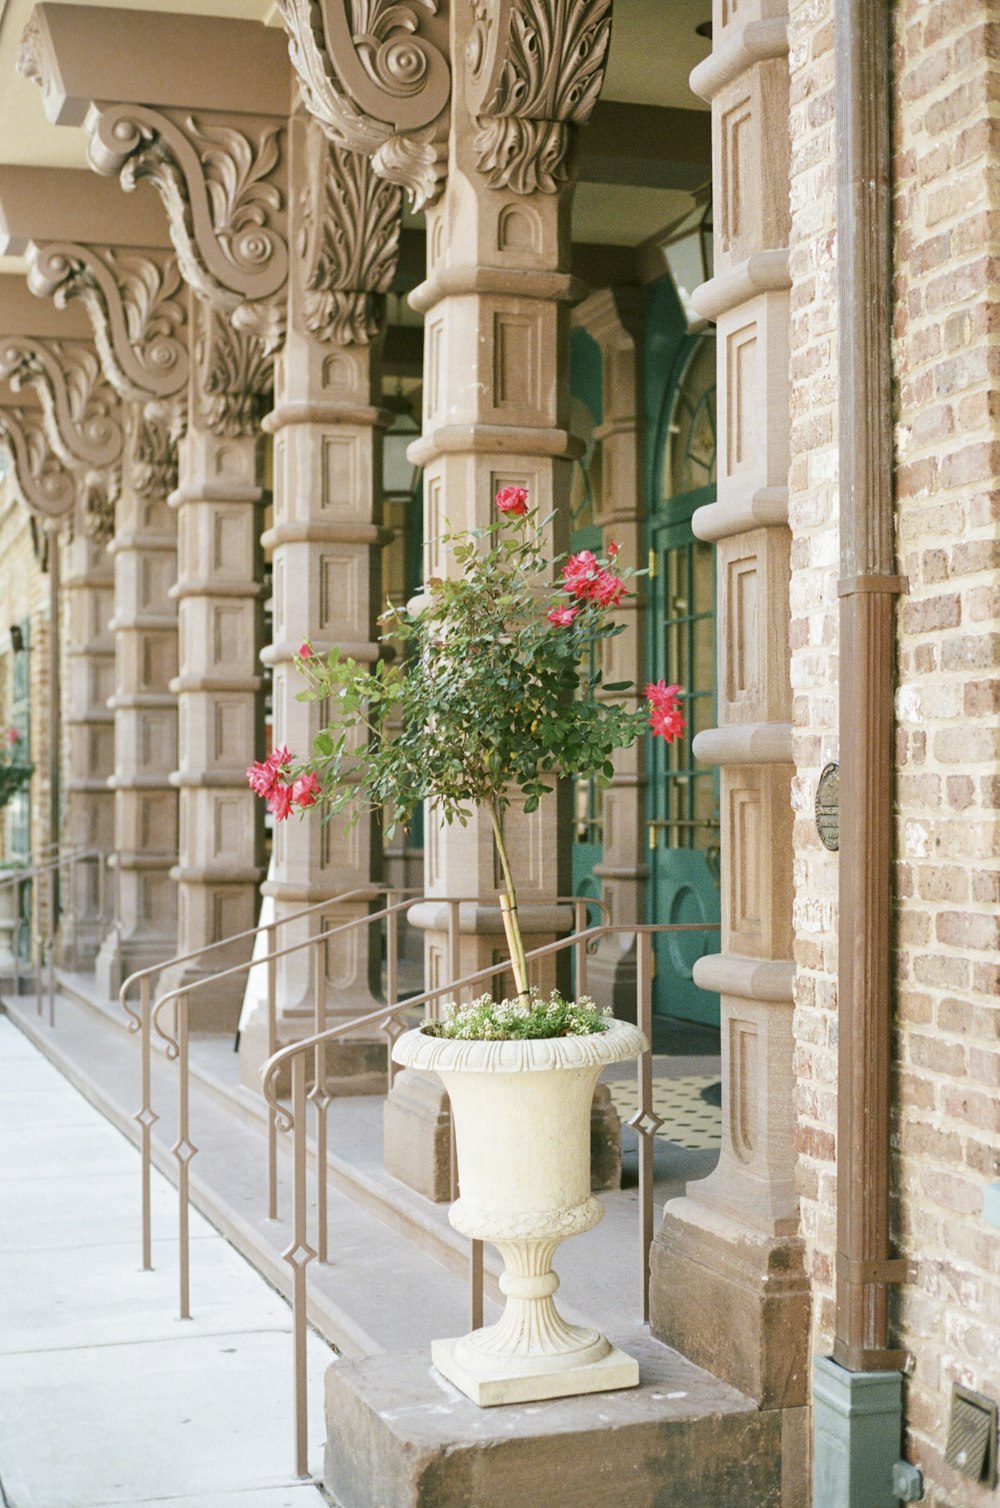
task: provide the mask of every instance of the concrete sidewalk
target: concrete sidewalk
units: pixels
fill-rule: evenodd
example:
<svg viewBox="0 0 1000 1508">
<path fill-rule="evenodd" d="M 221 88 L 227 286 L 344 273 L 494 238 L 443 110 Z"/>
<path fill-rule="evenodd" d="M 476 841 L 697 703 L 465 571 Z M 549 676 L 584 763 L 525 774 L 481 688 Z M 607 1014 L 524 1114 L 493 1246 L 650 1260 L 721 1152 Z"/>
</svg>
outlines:
<svg viewBox="0 0 1000 1508">
<path fill-rule="evenodd" d="M 177 1319 L 176 1241 L 154 1242 L 154 1272 L 142 1272 L 139 1242 L 139 1157 L 134 1148 L 89 1105 L 6 1018 L 0 1015 L 0 1498 L 7 1508 L 132 1508 L 160 1503 L 175 1508 L 324 1508 L 320 1490 L 293 1477 L 291 1337 L 289 1307 L 205 1220 L 192 1212 L 191 1241 L 197 1242 L 199 1279 L 194 1319 Z M 310 1334 L 310 1453 L 314 1476 L 321 1474 L 324 1433 L 322 1377 L 334 1354 Z M 176 1192 L 154 1172 L 154 1229 L 168 1228 L 165 1217 L 176 1207 Z"/>
</svg>

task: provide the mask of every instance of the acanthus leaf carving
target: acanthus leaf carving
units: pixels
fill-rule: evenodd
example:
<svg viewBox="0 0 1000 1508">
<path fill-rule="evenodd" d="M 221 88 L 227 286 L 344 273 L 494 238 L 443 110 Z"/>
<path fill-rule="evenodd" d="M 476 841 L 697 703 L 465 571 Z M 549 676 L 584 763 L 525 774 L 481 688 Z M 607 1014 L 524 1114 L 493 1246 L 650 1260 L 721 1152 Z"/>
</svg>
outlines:
<svg viewBox="0 0 1000 1508">
<path fill-rule="evenodd" d="M 60 308 L 79 297 L 90 317 L 103 371 L 121 397 L 128 399 L 167 398 L 183 390 L 187 380 L 186 306 L 176 257 L 167 253 L 126 254 L 108 249 L 101 250 L 69 243 L 51 243 L 33 249 L 27 284 L 38 296 L 51 296 Z"/>
<path fill-rule="evenodd" d="M 77 483 L 73 474 L 54 453 L 48 441 L 40 409 L 28 409 L 17 406 L 0 406 L 0 441 L 10 456 L 16 488 L 24 504 L 31 512 L 47 519 L 64 519 L 72 516 L 77 497 Z"/>
<path fill-rule="evenodd" d="M 195 326 L 194 357 L 196 373 L 194 385 L 199 421 L 220 437 L 239 437 L 257 433 L 264 415 L 272 405 L 274 356 L 259 338 L 239 328 L 215 306 L 198 299 L 192 299 Z"/>
<path fill-rule="evenodd" d="M 145 178 L 155 185 L 167 210 L 171 238 L 185 283 L 203 298 L 230 310 L 246 308 L 251 323 L 259 306 L 268 311 L 284 289 L 288 273 L 287 202 L 284 187 L 285 169 L 284 122 L 257 117 L 241 118 L 238 126 L 129 104 L 90 108 L 85 125 L 90 137 L 88 153 L 92 167 L 106 176 L 117 176 L 127 191 Z M 277 316 L 267 311 L 259 320 L 273 324 Z"/>
<path fill-rule="evenodd" d="M 289 39 L 289 50 L 307 108 L 335 145 L 371 157 L 377 175 L 408 190 L 413 208 L 419 211 L 439 198 L 446 173 L 446 138 L 451 87 L 446 16 L 440 15 L 437 0 L 290 0 L 278 0 Z"/>
<path fill-rule="evenodd" d="M 612 0 L 472 0 L 473 27 L 466 49 L 469 107 L 479 126 L 474 140 L 478 167 L 492 187 L 524 195 L 536 192 L 553 193 L 568 179 L 575 127 L 588 121 L 603 81 L 610 32 Z"/>
<path fill-rule="evenodd" d="M 400 226 L 400 190 L 377 177 L 367 157 L 334 147 L 314 120 L 307 125 L 304 184 L 300 199 L 300 228 L 297 249 L 302 260 L 302 312 L 305 328 L 322 340 L 343 344 L 367 344 L 380 332 L 384 318 L 384 296 L 391 286 L 397 262 Z"/>
<path fill-rule="evenodd" d="M 106 544 L 114 537 L 115 529 L 116 506 L 121 486 L 121 468 L 119 464 L 102 470 L 88 471 L 82 478 L 80 490 L 80 508 L 84 533 L 102 544 Z"/>
<path fill-rule="evenodd" d="M 123 441 L 120 401 L 105 378 L 94 351 L 81 342 L 47 343 L 26 338 L 14 337 L 0 343 L 0 380 L 7 380 L 16 392 L 29 385 L 36 391 L 49 444 L 66 466 L 102 468 L 114 465 L 121 456 Z"/>
<path fill-rule="evenodd" d="M 185 428 L 185 405 L 179 401 L 169 404 L 152 402 L 132 405 L 127 426 L 126 460 L 128 481 L 131 489 L 140 496 L 163 498 L 176 488 L 178 476 L 178 444 Z"/>
</svg>

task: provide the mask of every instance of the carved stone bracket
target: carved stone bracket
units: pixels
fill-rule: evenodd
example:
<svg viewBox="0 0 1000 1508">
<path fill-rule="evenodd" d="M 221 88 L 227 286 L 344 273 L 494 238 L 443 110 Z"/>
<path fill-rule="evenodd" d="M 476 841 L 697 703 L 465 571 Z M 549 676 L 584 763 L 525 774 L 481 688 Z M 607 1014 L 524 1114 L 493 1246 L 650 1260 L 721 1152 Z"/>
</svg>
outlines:
<svg viewBox="0 0 1000 1508">
<path fill-rule="evenodd" d="M 439 0 L 278 0 L 290 41 L 289 49 L 307 107 L 335 145 L 369 156 L 377 175 L 408 190 L 414 209 L 421 210 L 439 197 L 446 173 L 448 110 L 451 88 L 446 14 L 439 14 Z"/>
<path fill-rule="evenodd" d="M 186 305 L 177 259 L 169 252 L 128 253 L 67 243 L 51 243 L 32 249 L 27 283 L 36 295 L 52 297 L 59 308 L 78 297 L 89 313 L 103 372 L 122 398 L 138 400 L 171 398 L 185 389 L 188 373 Z"/>
<path fill-rule="evenodd" d="M 237 124 L 129 104 L 91 107 L 85 124 L 90 136 L 89 157 L 93 168 L 108 176 L 118 175 L 126 191 L 145 178 L 155 185 L 167 210 L 171 237 L 185 282 L 202 297 L 238 314 L 237 323 L 275 345 L 280 339 L 283 302 L 278 299 L 285 286 L 288 268 L 285 122 L 261 117 L 240 117 Z"/>
<path fill-rule="evenodd" d="M 399 188 L 377 178 L 368 157 L 333 146 L 316 120 L 310 120 L 306 129 L 305 174 L 299 201 L 300 217 L 297 239 L 302 268 L 302 317 L 305 328 L 319 339 L 344 345 L 369 343 L 383 327 L 385 298 L 396 268 L 400 228 L 401 194 Z"/>
<path fill-rule="evenodd" d="M 143 497 L 165 497 L 177 486 L 178 474 L 177 444 L 183 433 L 185 409 L 181 403 L 167 404 L 148 403 L 133 405 L 128 417 L 125 462 L 126 473 L 131 490 Z"/>
<path fill-rule="evenodd" d="M 537 192 L 553 193 L 567 180 L 575 126 L 587 122 L 602 87 L 610 32 L 612 0 L 471 0 L 474 24 L 466 49 L 469 109 L 478 122 L 475 146 L 478 167 L 492 187 L 525 195 Z"/>
<path fill-rule="evenodd" d="M 260 431 L 261 420 L 272 404 L 274 372 L 274 353 L 257 337 L 233 325 L 232 321 L 214 305 L 195 297 L 191 299 L 193 330 L 194 401 L 197 406 L 196 420 L 221 437 L 231 438 L 256 434 Z"/>
<path fill-rule="evenodd" d="M 0 380 L 8 380 L 15 391 L 30 385 L 38 395 L 47 441 L 60 460 L 71 469 L 105 469 L 118 463 L 124 442 L 119 398 L 105 378 L 94 351 L 80 342 L 43 342 L 21 337 L 12 337 L 0 342 Z"/>
<path fill-rule="evenodd" d="M 0 406 L 0 442 L 8 452 L 12 463 L 16 488 L 24 504 L 32 513 L 51 520 L 71 518 L 77 498 L 76 478 L 54 453 L 46 436 L 41 409 Z"/>
</svg>

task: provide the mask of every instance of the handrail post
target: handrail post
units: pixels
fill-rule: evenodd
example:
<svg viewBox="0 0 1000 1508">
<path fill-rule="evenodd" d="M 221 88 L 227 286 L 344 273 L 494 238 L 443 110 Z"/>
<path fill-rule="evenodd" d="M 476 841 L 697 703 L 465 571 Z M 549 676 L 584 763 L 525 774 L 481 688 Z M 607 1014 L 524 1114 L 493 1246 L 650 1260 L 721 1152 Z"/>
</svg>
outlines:
<svg viewBox="0 0 1000 1508">
<path fill-rule="evenodd" d="M 452 984 L 461 977 L 461 943 L 460 920 L 460 901 L 456 899 L 448 899 L 448 946 L 449 978 L 448 983 Z M 441 1020 L 441 1001 L 435 1001 L 431 1020 Z"/>
<path fill-rule="evenodd" d="M 305 1120 L 306 1114 L 305 1055 L 299 1052 L 291 1059 L 293 1163 L 292 1194 L 292 1235 L 290 1244 L 283 1255 L 293 1268 L 293 1337 L 294 1415 L 296 1474 L 300 1477 L 308 1476 L 308 1391 L 306 1267 L 315 1254 L 308 1244 L 307 1213 Z"/>
<path fill-rule="evenodd" d="M 399 1003 L 399 913 L 397 909 L 397 892 L 390 890 L 386 892 L 386 904 L 388 908 L 386 942 L 386 956 L 387 976 L 386 981 L 387 1005 L 390 1009 Z M 388 1092 L 392 1090 L 398 1070 L 392 1055 L 393 1039 L 390 1035 L 387 1045 L 387 1080 Z"/>
<path fill-rule="evenodd" d="M 653 1159 L 655 1131 L 660 1123 L 654 1115 L 652 1099 L 652 937 L 648 930 L 639 930 L 637 936 L 636 1021 L 647 1040 L 647 1048 L 637 1059 L 638 1112 L 635 1118 L 638 1142 L 641 1267 L 640 1275 L 642 1318 L 647 1323 L 649 1316 L 650 1254 L 654 1221 Z"/>
<path fill-rule="evenodd" d="M 47 876 L 47 914 L 46 965 L 49 1027 L 54 1029 L 55 1021 L 55 979 L 54 975 L 55 961 L 55 914 L 58 867 L 49 869 Z"/>
<path fill-rule="evenodd" d="M 151 1129 L 159 1118 L 151 1108 L 151 990 L 149 977 L 145 975 L 140 982 L 140 1001 L 141 1107 L 135 1118 L 140 1127 L 140 1138 L 142 1173 L 141 1207 L 143 1271 L 152 1270 L 151 1235 Z"/>
<path fill-rule="evenodd" d="M 574 947 L 576 970 L 576 978 L 575 982 L 577 997 L 586 994 L 587 986 L 587 941 L 578 941 Z M 574 904 L 575 913 L 574 922 L 575 932 L 581 933 L 587 930 L 587 901 L 583 898 L 577 898 Z"/>
<path fill-rule="evenodd" d="M 266 1031 L 268 1058 L 272 1057 L 277 1049 L 276 996 L 276 961 L 274 954 L 277 946 L 275 925 L 265 927 L 267 1012 Z M 272 1108 L 268 1113 L 267 1130 L 267 1154 L 268 1218 L 274 1220 L 278 1215 L 277 1174 L 277 1126 L 276 1113 Z"/>
<path fill-rule="evenodd" d="M 23 924 L 22 912 L 23 908 L 23 881 L 19 876 L 15 878 L 15 917 L 13 958 L 14 966 L 13 975 L 14 993 L 16 998 L 20 998 L 21 988 L 20 949 Z"/>
<path fill-rule="evenodd" d="M 105 851 L 99 851 L 97 869 L 97 902 L 101 932 L 109 920 L 106 913 L 107 893 L 107 864 L 109 856 Z"/>
<path fill-rule="evenodd" d="M 328 1261 L 327 1114 L 330 1101 L 326 1083 L 326 1048 L 324 1043 L 317 1043 L 314 1052 L 314 1082 L 309 1096 L 313 1101 L 316 1119 L 317 1243 L 317 1259 L 324 1264 Z M 326 1030 L 326 972 L 323 954 L 324 938 L 321 932 L 313 945 L 314 1030 L 318 1035 Z"/>
<path fill-rule="evenodd" d="M 178 1166 L 178 1227 L 179 1251 L 180 1319 L 190 1319 L 189 1183 L 189 1163 L 198 1150 L 189 1139 L 189 1010 L 187 993 L 182 993 L 175 1002 L 178 1070 L 178 1134 L 173 1150 Z"/>
</svg>

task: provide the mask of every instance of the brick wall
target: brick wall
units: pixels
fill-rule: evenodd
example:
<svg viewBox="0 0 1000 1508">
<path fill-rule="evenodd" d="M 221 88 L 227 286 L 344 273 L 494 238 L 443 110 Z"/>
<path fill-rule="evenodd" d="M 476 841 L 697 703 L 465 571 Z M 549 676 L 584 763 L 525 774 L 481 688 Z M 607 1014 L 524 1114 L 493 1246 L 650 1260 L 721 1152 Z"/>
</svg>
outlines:
<svg viewBox="0 0 1000 1508">
<path fill-rule="evenodd" d="M 974 1508 L 997 1499 L 943 1464 L 951 1384 L 957 1380 L 1000 1399 L 1000 1234 L 981 1218 L 983 1185 L 1000 1176 L 1000 1011 L 1000 877 L 997 806 L 1000 787 L 1000 368 L 1000 120 L 988 118 L 1000 99 L 1000 29 L 991 0 L 909 0 L 895 5 L 894 157 L 896 244 L 897 506 L 899 567 L 908 579 L 898 628 L 896 1074 L 894 1229 L 897 1241 L 916 1266 L 895 1310 L 895 1337 L 916 1359 L 907 1387 L 908 1454 L 924 1468 L 931 1508 Z M 791 626 L 796 735 L 796 1058 L 802 1212 L 815 1288 L 814 1343 L 827 1352 L 832 1336 L 836 1095 L 836 857 L 823 852 L 814 833 L 812 805 L 819 768 L 836 753 L 836 517 L 833 67 L 831 0 L 796 0 L 792 5 L 792 444 L 790 513 L 794 537 Z"/>
</svg>

